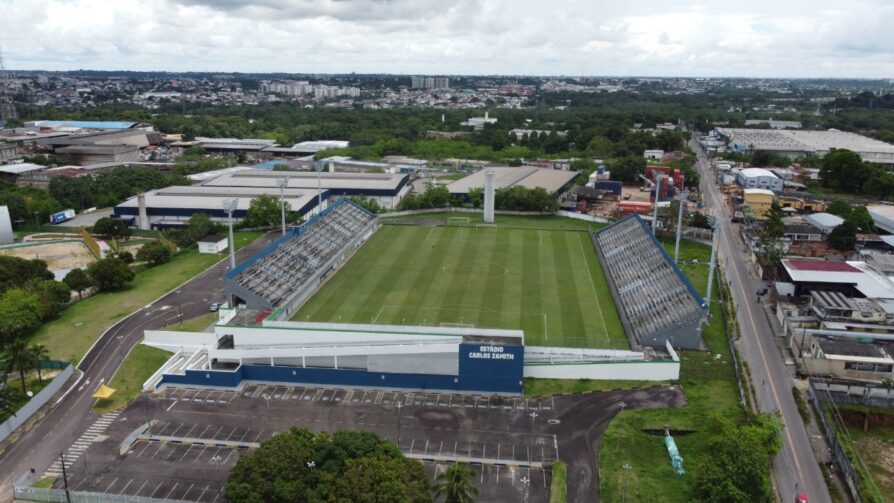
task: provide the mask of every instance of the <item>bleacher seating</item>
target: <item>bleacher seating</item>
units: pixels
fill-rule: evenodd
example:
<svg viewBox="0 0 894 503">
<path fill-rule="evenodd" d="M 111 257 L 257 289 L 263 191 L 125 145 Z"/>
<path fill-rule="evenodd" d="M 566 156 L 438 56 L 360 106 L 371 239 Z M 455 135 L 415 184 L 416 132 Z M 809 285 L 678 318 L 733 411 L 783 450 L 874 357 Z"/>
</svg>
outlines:
<svg viewBox="0 0 894 503">
<path fill-rule="evenodd" d="M 681 275 L 673 262 L 655 242 L 639 217 L 631 216 L 597 232 L 594 236 L 594 243 L 601 256 L 602 267 L 613 289 L 616 304 L 633 343 L 642 344 L 659 340 L 663 334 L 691 327 L 695 341 L 698 346 L 697 326 L 703 313 L 702 299 L 695 294 L 688 283 Z M 676 334 L 678 339 L 673 342 L 684 347 L 692 345 L 679 339 L 680 335 Z"/>
<path fill-rule="evenodd" d="M 287 240 L 271 252 L 235 276 L 233 280 L 253 293 L 267 300 L 271 306 L 277 306 L 291 293 L 303 285 L 316 272 L 353 240 L 376 217 L 352 203 L 346 201 L 332 208 L 312 223 L 307 224 L 302 234 Z"/>
</svg>

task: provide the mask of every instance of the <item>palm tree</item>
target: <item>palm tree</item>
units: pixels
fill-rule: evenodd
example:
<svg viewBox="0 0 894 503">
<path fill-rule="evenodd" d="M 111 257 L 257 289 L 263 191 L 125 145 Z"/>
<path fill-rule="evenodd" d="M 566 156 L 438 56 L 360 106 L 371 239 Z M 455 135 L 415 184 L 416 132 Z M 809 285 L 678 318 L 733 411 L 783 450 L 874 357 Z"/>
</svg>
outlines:
<svg viewBox="0 0 894 503">
<path fill-rule="evenodd" d="M 474 473 L 470 467 L 465 463 L 455 463 L 449 466 L 446 470 L 437 476 L 437 481 L 434 487 L 434 498 L 436 499 L 443 495 L 445 498 L 444 503 L 472 503 L 476 501 L 479 490 L 471 482 Z"/>
<path fill-rule="evenodd" d="M 42 384 L 41 361 L 49 359 L 49 352 L 47 348 L 43 345 L 39 344 L 31 345 L 30 352 L 31 356 L 34 361 L 38 374 L 40 383 Z"/>
<path fill-rule="evenodd" d="M 16 409 L 14 405 L 14 401 L 12 396 L 8 388 L 4 386 L 5 387 L 0 388 L 0 413 L 6 413 L 12 416 L 16 416 Z"/>
<path fill-rule="evenodd" d="M 32 368 L 33 359 L 28 348 L 23 340 L 19 339 L 15 339 L 7 344 L 5 348 L 5 365 L 7 370 L 13 371 L 18 370 L 20 375 L 23 395 L 27 395 L 27 390 L 25 380 L 25 371 Z"/>
</svg>

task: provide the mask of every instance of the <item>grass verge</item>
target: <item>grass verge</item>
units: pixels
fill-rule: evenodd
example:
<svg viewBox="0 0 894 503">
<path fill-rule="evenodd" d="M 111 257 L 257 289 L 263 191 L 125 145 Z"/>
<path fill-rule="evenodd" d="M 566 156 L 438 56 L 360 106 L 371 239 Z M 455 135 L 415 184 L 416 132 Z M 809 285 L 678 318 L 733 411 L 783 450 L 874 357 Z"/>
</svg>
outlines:
<svg viewBox="0 0 894 503">
<path fill-rule="evenodd" d="M 93 412 L 100 414 L 116 409 L 123 406 L 138 396 L 145 381 L 170 357 L 172 353 L 141 344 L 137 344 L 127 356 L 112 378 L 108 385 L 117 390 L 111 398 L 96 400 L 92 408 Z"/>
<path fill-rule="evenodd" d="M 550 503 L 565 503 L 567 500 L 567 468 L 564 462 L 558 461 L 552 465 L 551 477 Z"/>
<path fill-rule="evenodd" d="M 207 314 L 186 320 L 178 324 L 173 324 L 167 327 L 167 330 L 189 332 L 201 332 L 217 321 L 218 317 L 218 312 L 210 312 Z"/>
<path fill-rule="evenodd" d="M 554 230 L 586 231 L 591 229 L 595 230 L 606 225 L 571 218 L 548 215 L 538 216 L 506 215 L 495 215 L 495 222 L 497 227 Z M 383 223 L 419 220 L 441 220 L 446 224 L 448 218 L 468 218 L 468 223 L 451 222 L 451 226 L 459 227 L 464 226 L 473 226 L 483 223 L 483 213 L 445 212 L 436 212 L 402 216 L 390 216 L 386 213 L 380 215 Z"/>
<path fill-rule="evenodd" d="M 46 489 L 50 489 L 58 478 L 53 476 L 48 476 L 40 479 L 33 484 L 32 483 L 32 487 L 37 488 Z"/>
<path fill-rule="evenodd" d="M 31 392 L 35 395 L 51 382 L 53 378 L 59 373 L 58 371 L 44 370 L 42 383 L 36 373 L 25 373 L 25 386 L 26 390 Z M 28 402 L 31 398 L 22 393 L 21 379 L 19 377 L 7 379 L 6 385 L 10 392 L 11 400 L 11 409 L 17 411 Z M 0 422 L 4 421 L 11 415 L 0 410 Z M 18 376 L 18 372 L 14 374 Z"/>
<path fill-rule="evenodd" d="M 719 414 L 735 421 L 744 417 L 744 411 L 739 404 L 732 360 L 726 338 L 722 309 L 715 296 L 711 309 L 712 317 L 701 333 L 710 351 L 680 351 L 681 363 L 680 385 L 686 394 L 687 406 L 677 409 L 648 409 L 626 410 L 611 422 L 603 438 L 599 461 L 600 477 L 600 499 L 604 501 L 619 501 L 622 495 L 625 475 L 623 465 L 628 464 L 632 467 L 627 474 L 626 501 L 649 501 L 687 502 L 692 500 L 693 470 L 696 461 L 710 456 L 707 445 L 708 435 L 699 431 L 711 414 Z M 699 292 L 704 293 L 706 289 L 710 247 L 685 241 L 681 246 L 681 267 Z M 675 439 L 689 473 L 679 477 L 673 470 L 661 435 L 649 434 L 645 430 L 661 430 L 666 426 L 678 430 L 693 430 L 691 434 L 677 435 Z M 673 256 L 673 242 L 665 242 L 665 247 Z"/>
<path fill-rule="evenodd" d="M 44 324 L 30 337 L 28 344 L 42 344 L 46 346 L 52 358 L 77 363 L 95 341 L 108 327 L 146 305 L 177 286 L 207 269 L 222 259 L 225 255 L 211 254 L 199 254 L 197 250 L 192 249 L 175 256 L 170 262 L 139 273 L 130 285 L 119 291 L 98 294 L 70 306 L 57 319 Z M 259 232 L 240 232 L 235 235 L 237 249 L 242 248 L 263 234 Z"/>
</svg>

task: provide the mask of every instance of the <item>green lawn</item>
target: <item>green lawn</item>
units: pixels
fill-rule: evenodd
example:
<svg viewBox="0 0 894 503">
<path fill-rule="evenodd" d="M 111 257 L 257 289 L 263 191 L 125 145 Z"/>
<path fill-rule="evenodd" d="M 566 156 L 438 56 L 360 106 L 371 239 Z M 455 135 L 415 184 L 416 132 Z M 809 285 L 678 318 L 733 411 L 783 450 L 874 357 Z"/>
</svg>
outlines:
<svg viewBox="0 0 894 503">
<path fill-rule="evenodd" d="M 549 396 L 570 393 L 578 393 L 600 391 L 608 391 L 638 387 L 646 387 L 661 384 L 667 384 L 667 382 L 649 381 L 621 380 L 563 379 L 552 379 L 524 378 L 524 394 L 530 396 Z"/>
<path fill-rule="evenodd" d="M 551 472 L 551 480 L 550 503 L 563 503 L 567 502 L 567 466 L 562 461 L 558 461 L 552 465 Z"/>
<path fill-rule="evenodd" d="M 131 284 L 120 291 L 98 294 L 74 304 L 64 311 L 59 318 L 44 324 L 29 338 L 28 344 L 43 344 L 49 349 L 51 358 L 77 363 L 97 338 L 111 325 L 146 305 L 187 280 L 195 276 L 224 258 L 225 254 L 199 254 L 197 250 L 193 249 L 177 255 L 168 263 L 139 273 Z M 237 250 L 261 236 L 261 232 L 240 232 L 235 235 Z"/>
<path fill-rule="evenodd" d="M 711 351 L 681 351 L 681 376 L 679 384 L 685 392 L 688 406 L 678 409 L 626 410 L 611 422 L 605 434 L 600 452 L 600 493 L 602 501 L 621 501 L 624 479 L 623 465 L 628 462 L 632 468 L 627 475 L 627 502 L 692 502 L 692 486 L 696 460 L 710 457 L 706 444 L 708 437 L 699 430 L 711 414 L 719 414 L 735 420 L 743 417 L 744 411 L 739 404 L 733 369 L 723 325 L 721 307 L 718 303 L 715 287 L 711 321 L 702 333 Z M 681 260 L 698 260 L 701 264 L 684 264 L 682 268 L 699 291 L 704 294 L 707 281 L 707 263 L 711 248 L 696 243 L 684 242 L 681 248 Z M 695 430 L 691 434 L 674 436 L 688 472 L 683 476 L 677 476 L 672 469 L 661 435 L 653 435 L 643 430 L 651 429 L 662 430 L 666 424 L 676 430 Z M 665 243 L 666 249 L 673 255 L 673 243 Z M 614 450 L 620 432 L 620 450 Z"/>
<path fill-rule="evenodd" d="M 123 406 L 138 396 L 141 390 L 143 383 L 169 359 L 172 353 L 141 344 L 137 344 L 127 356 L 112 378 L 108 385 L 117 391 L 111 398 L 95 400 L 93 411 L 97 413 L 104 413 Z"/>
<path fill-rule="evenodd" d="M 188 332 L 201 332 L 203 331 L 218 320 L 218 312 L 210 312 L 204 315 L 183 321 L 183 323 L 169 325 L 165 330 Z"/>
<path fill-rule="evenodd" d="M 858 488 L 865 501 L 894 501 L 894 483 L 894 428 L 882 426 L 874 426 L 865 431 L 860 427 L 848 426 L 847 431 L 852 442 L 844 443 L 845 450 L 852 464 L 863 479 L 858 484 Z M 846 435 L 839 435 L 839 438 L 846 441 Z M 834 423 L 830 416 L 829 422 Z M 886 500 L 884 495 L 889 495 Z"/>
<path fill-rule="evenodd" d="M 444 324 L 472 325 L 485 328 L 523 329 L 528 345 L 615 348 L 627 348 L 628 344 L 591 242 L 586 233 L 514 228 L 435 227 L 385 225 L 292 319 L 328 322 L 367 323 L 438 326 Z"/>
</svg>

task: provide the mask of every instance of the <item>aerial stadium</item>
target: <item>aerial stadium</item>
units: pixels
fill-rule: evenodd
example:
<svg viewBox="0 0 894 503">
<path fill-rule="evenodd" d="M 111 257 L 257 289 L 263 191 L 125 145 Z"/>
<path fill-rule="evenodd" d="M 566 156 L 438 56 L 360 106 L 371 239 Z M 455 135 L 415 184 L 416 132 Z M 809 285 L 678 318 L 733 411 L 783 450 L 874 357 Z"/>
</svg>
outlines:
<svg viewBox="0 0 894 503">
<path fill-rule="evenodd" d="M 200 333 L 146 331 L 145 344 L 174 352 L 174 356 L 143 386 L 149 391 L 166 386 L 238 387 L 245 382 L 275 382 L 319 385 L 519 394 L 525 377 L 657 380 L 674 380 L 680 376 L 676 349 L 702 349 L 700 330 L 706 314 L 706 304 L 638 216 L 629 216 L 593 232 L 500 226 L 485 191 L 485 224 L 476 224 L 464 216 L 412 221 L 381 218 L 346 199 L 340 199 L 225 275 L 223 282 L 229 300 L 211 331 Z"/>
</svg>

